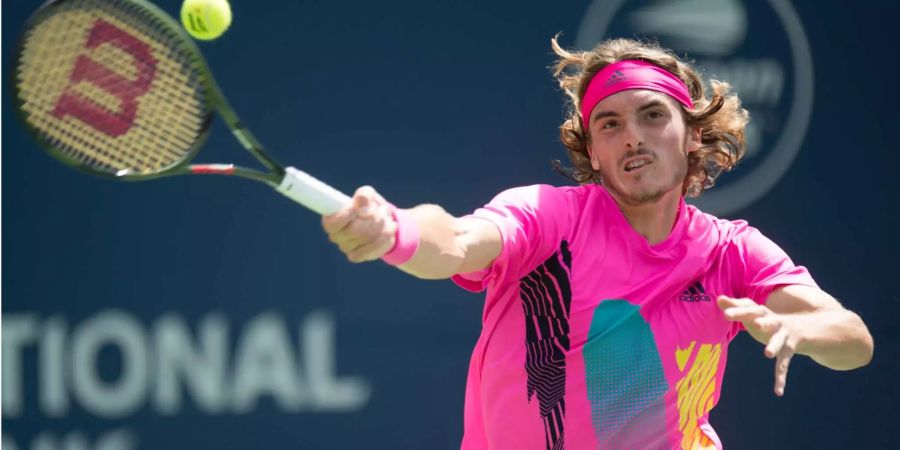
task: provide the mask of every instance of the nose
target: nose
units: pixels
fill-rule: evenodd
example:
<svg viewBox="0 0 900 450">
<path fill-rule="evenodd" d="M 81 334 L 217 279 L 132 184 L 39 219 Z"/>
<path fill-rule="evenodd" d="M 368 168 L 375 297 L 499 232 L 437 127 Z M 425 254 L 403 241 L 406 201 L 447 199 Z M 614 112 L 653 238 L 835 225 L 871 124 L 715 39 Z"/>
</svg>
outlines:
<svg viewBox="0 0 900 450">
<path fill-rule="evenodd" d="M 639 126 L 631 121 L 626 121 L 623 126 L 623 131 L 622 135 L 626 148 L 633 149 L 639 148 L 643 146 L 642 134 Z"/>
</svg>

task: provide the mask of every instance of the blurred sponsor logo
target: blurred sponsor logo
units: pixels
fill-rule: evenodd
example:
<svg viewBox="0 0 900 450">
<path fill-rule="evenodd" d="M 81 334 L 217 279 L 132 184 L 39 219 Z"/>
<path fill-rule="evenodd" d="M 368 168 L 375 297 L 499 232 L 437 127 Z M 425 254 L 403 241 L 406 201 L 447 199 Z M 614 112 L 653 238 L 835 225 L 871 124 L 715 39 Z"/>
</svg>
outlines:
<svg viewBox="0 0 900 450">
<path fill-rule="evenodd" d="M 42 317 L 31 313 L 4 314 L 2 330 L 2 410 L 4 420 L 37 414 L 50 418 L 66 417 L 81 411 L 103 419 L 123 419 L 147 408 L 162 416 L 174 416 L 182 413 L 188 397 L 193 408 L 203 414 L 245 414 L 253 412 L 264 398 L 281 412 L 353 412 L 364 408 L 371 395 L 370 383 L 361 377 L 339 376 L 336 372 L 335 322 L 330 313 L 315 310 L 301 320 L 295 334 L 291 333 L 285 319 L 279 313 L 267 312 L 254 317 L 235 330 L 223 314 L 212 313 L 202 317 L 192 330 L 181 314 L 169 313 L 147 324 L 124 310 L 102 310 L 73 325 L 63 316 Z M 99 436 L 92 448 L 85 433 L 76 431 L 60 437 L 47 431 L 32 438 L 30 449 L 74 448 L 66 442 L 74 440 L 78 449 L 97 448 L 108 449 L 135 448 L 136 437 L 129 429 L 119 429 Z M 18 448 L 7 432 L 3 439 L 3 450 Z"/>
<path fill-rule="evenodd" d="M 594 0 L 583 17 L 575 45 L 583 49 L 590 48 L 604 39 L 614 37 L 647 37 L 655 39 L 678 54 L 696 58 L 696 66 L 708 77 L 729 82 L 741 98 L 744 107 L 750 111 L 752 120 L 746 131 L 748 147 L 744 161 L 734 174 L 724 176 L 716 187 L 691 202 L 707 212 L 725 215 L 751 205 L 768 192 L 786 173 L 799 151 L 807 130 L 813 103 L 813 75 L 812 60 L 808 41 L 799 18 L 788 0 L 769 0 L 765 2 L 750 2 L 743 0 Z M 787 47 L 771 44 L 784 42 Z"/>
</svg>

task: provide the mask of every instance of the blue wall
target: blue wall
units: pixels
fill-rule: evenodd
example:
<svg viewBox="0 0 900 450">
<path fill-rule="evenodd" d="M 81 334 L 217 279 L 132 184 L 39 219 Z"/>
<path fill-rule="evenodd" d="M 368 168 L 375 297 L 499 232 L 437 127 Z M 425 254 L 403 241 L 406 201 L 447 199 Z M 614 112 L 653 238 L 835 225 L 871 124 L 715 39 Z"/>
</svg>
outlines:
<svg viewBox="0 0 900 450">
<path fill-rule="evenodd" d="M 759 93 L 750 110 L 760 125 L 756 153 L 736 173 L 723 176 L 713 211 L 749 220 L 811 270 L 820 285 L 863 316 L 877 341 L 873 364 L 849 373 L 830 372 L 801 357 L 793 361 L 784 399 L 772 395 L 773 367 L 748 335 L 733 342 L 722 399 L 711 420 L 728 448 L 888 448 L 900 438 L 900 331 L 900 275 L 897 262 L 898 152 L 894 132 L 900 119 L 896 86 L 896 41 L 891 33 L 900 5 L 875 2 L 710 1 L 702 11 L 721 15 L 691 26 L 731 23 L 692 41 L 683 28 L 662 25 L 648 8 L 690 2 L 580 1 L 565 5 L 533 1 L 257 2 L 234 0 L 234 25 L 219 41 L 199 44 L 223 89 L 246 124 L 281 161 L 301 167 L 348 193 L 369 183 L 399 206 L 433 202 L 456 214 L 467 213 L 507 187 L 536 183 L 565 184 L 547 162 L 564 156 L 555 132 L 562 115 L 562 97 L 546 68 L 553 62 L 548 40 L 559 31 L 568 47 L 606 35 L 629 35 L 650 30 L 715 71 L 742 76 L 748 93 L 764 74 L 783 82 L 779 93 Z M 192 177 L 120 184 L 84 176 L 57 164 L 28 140 L 13 113 L 7 84 L 3 92 L 3 447 L 105 448 L 456 448 L 461 437 L 464 384 L 469 355 L 478 334 L 482 300 L 446 282 L 426 282 L 403 275 L 381 263 L 351 265 L 325 240 L 316 216 L 257 184 L 232 179 Z M 9 80 L 15 41 L 36 1 L 19 1 L 3 8 L 3 75 Z M 220 123 L 197 160 L 252 162 Z M 774 148 L 797 155 L 793 160 L 770 159 Z M 159 5 L 176 15 L 180 3 L 166 0 Z"/>
</svg>

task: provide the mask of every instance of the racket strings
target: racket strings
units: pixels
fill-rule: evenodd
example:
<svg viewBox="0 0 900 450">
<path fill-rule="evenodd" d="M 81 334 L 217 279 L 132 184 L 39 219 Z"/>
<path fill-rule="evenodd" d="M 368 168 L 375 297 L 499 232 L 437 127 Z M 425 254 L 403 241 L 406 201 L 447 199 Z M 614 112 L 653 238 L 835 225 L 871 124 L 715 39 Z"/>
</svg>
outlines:
<svg viewBox="0 0 900 450">
<path fill-rule="evenodd" d="M 62 92 L 68 82 L 68 74 L 57 60 L 49 58 L 45 49 L 54 49 L 62 55 L 81 51 L 70 47 L 79 45 L 75 40 L 69 39 L 73 26 L 69 26 L 55 34 L 47 33 L 32 33 L 26 42 L 19 62 L 20 84 L 19 82 L 20 98 L 27 99 L 22 109 L 30 113 L 31 106 L 46 106 L 54 103 L 53 92 Z M 90 145 L 76 127 L 66 132 L 66 130 L 58 130 L 64 133 L 48 133 L 52 144 L 60 148 L 83 148 Z M 40 131 L 47 129 L 55 131 L 57 121 L 47 114 L 31 114 L 28 119 Z M 98 168 L 111 169 L 116 165 L 115 158 L 102 148 L 92 152 L 95 159 L 95 164 Z M 88 162 L 88 153 L 75 152 L 69 156 L 81 163 Z M 66 140 L 70 145 L 63 145 Z M 23 69 L 28 71 L 23 74 Z"/>
<path fill-rule="evenodd" d="M 180 38 L 153 16 L 134 6 L 99 0 L 74 0 L 57 5 L 27 33 L 17 66 L 17 83 L 21 105 L 27 121 L 40 136 L 70 161 L 95 171 L 131 175 L 159 173 L 189 157 L 196 142 L 203 136 L 209 115 L 203 82 L 193 64 L 193 54 L 181 49 Z"/>
</svg>

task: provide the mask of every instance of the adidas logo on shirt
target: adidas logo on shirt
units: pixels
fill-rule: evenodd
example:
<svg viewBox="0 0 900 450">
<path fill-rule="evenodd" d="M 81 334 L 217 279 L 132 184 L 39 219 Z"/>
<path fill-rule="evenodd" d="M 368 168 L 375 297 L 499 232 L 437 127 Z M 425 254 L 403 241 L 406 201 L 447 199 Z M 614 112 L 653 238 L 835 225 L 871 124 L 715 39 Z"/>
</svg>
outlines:
<svg viewBox="0 0 900 450">
<path fill-rule="evenodd" d="M 711 302 L 711 296 L 706 294 L 705 290 L 701 283 L 698 281 L 693 284 L 680 295 L 680 300 L 686 302 Z"/>
</svg>

